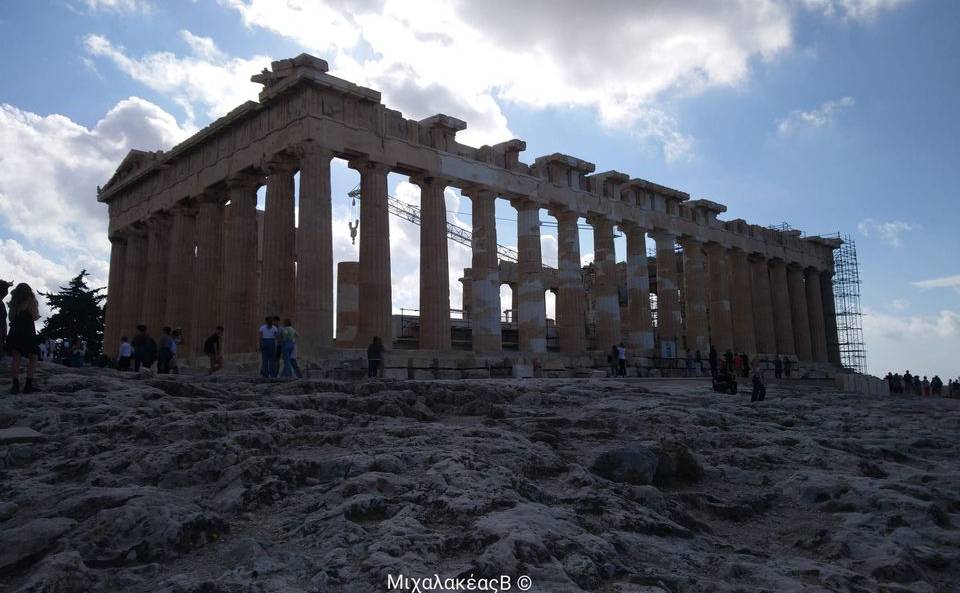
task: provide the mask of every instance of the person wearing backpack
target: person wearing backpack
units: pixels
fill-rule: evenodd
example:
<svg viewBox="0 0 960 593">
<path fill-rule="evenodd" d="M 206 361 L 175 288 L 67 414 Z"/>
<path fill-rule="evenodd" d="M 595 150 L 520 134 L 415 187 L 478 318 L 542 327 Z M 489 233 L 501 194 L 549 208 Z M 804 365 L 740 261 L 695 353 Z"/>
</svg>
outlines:
<svg viewBox="0 0 960 593">
<path fill-rule="evenodd" d="M 217 326 L 214 332 L 204 342 L 203 348 L 204 354 L 209 358 L 209 365 L 208 374 L 212 374 L 222 369 L 223 365 L 223 360 L 221 346 L 221 337 L 223 333 L 223 326 Z"/>
</svg>

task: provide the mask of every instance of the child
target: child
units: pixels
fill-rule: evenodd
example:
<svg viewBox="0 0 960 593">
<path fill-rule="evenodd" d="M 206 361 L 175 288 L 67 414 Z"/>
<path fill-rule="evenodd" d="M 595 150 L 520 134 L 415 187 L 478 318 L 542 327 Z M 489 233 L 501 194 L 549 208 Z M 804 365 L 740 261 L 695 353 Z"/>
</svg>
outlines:
<svg viewBox="0 0 960 593">
<path fill-rule="evenodd" d="M 121 343 L 119 349 L 118 366 L 118 370 L 123 371 L 130 371 L 131 362 L 133 355 L 133 348 L 127 336 L 123 336 L 121 339 Z"/>
</svg>

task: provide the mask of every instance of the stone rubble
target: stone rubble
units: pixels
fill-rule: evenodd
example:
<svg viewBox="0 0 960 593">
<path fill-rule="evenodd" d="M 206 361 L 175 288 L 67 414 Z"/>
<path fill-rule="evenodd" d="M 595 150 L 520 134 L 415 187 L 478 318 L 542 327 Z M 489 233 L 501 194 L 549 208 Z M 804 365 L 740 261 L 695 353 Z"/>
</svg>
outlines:
<svg viewBox="0 0 960 593">
<path fill-rule="evenodd" d="M 537 592 L 676 593 L 749 591 L 942 592 L 960 582 L 960 402 L 945 399 L 865 398 L 810 384 L 771 385 L 765 403 L 751 406 L 746 395 L 715 395 L 704 380 L 583 380 L 371 381 L 352 383 L 312 380 L 287 382 L 228 375 L 213 377 L 133 375 L 98 369 L 73 370 L 42 367 L 41 394 L 0 397 L 0 427 L 6 435 L 32 429 L 44 437 L 0 441 L 0 591 L 24 593 L 121 592 L 205 593 L 343 591 L 386 591 L 388 575 L 459 577 L 530 576 Z"/>
</svg>

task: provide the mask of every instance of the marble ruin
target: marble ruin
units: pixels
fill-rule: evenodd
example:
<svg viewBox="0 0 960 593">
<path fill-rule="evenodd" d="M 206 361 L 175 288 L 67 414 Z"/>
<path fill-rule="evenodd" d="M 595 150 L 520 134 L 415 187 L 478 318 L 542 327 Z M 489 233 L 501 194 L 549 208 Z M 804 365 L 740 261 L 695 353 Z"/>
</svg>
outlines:
<svg viewBox="0 0 960 593">
<path fill-rule="evenodd" d="M 634 372 L 670 372 L 687 348 L 700 351 L 705 361 L 709 347 L 763 356 L 786 355 L 807 368 L 828 371 L 841 365 L 831 280 L 837 239 L 811 237 L 717 217 L 726 206 L 616 171 L 596 172 L 592 163 L 564 154 L 541 156 L 528 165 L 519 159 L 526 143 L 515 139 L 491 146 L 469 147 L 455 141 L 466 122 L 441 114 L 414 122 L 382 104 L 379 92 L 330 76 L 326 61 L 305 54 L 277 62 L 251 79 L 264 86 L 257 102 L 248 101 L 167 152 L 131 151 L 97 197 L 108 205 L 111 252 L 105 345 L 109 355 L 140 321 L 156 332 L 162 324 L 184 329 L 190 354 L 199 355 L 203 339 L 218 324 L 225 327 L 224 349 L 228 359 L 242 360 L 256 351 L 256 329 L 266 313 L 292 317 L 301 334 L 300 357 L 322 367 L 343 364 L 378 335 L 389 345 L 401 333 L 392 307 L 387 174 L 400 172 L 421 188 L 420 302 L 414 343 L 388 353 L 387 371 L 414 377 L 416 368 L 436 376 L 485 376 L 506 364 L 515 374 L 572 372 L 576 368 L 604 366 L 606 353 L 615 343 L 626 343 Z M 359 262 L 341 262 L 334 285 L 330 170 L 332 158 L 345 158 L 360 177 Z M 444 189 L 458 187 L 472 204 L 472 266 L 464 273 L 463 319 L 451 319 Z M 517 263 L 498 260 L 495 202 L 506 198 L 517 211 Z M 541 260 L 540 209 L 556 218 L 559 235 L 559 269 L 545 268 Z M 581 267 L 578 222 L 583 218 L 593 229 L 595 261 L 586 271 Z M 505 323 L 501 317 L 500 285 L 514 287 L 514 316 Z M 626 264 L 618 266 L 613 245 L 616 231 L 626 236 Z M 556 292 L 556 321 L 545 318 L 546 290 Z M 294 174 L 300 172 L 299 223 L 295 229 Z M 266 185 L 265 213 L 257 213 L 257 190 Z M 656 242 L 656 257 L 647 257 L 647 236 Z"/>
</svg>

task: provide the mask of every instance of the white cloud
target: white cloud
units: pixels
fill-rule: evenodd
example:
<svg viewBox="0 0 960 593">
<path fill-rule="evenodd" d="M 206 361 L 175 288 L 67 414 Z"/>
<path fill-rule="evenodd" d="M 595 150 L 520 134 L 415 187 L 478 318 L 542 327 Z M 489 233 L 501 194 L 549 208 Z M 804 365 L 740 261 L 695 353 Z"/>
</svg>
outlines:
<svg viewBox="0 0 960 593">
<path fill-rule="evenodd" d="M 585 107 L 594 109 L 605 127 L 626 129 L 661 146 L 668 161 L 684 157 L 693 143 L 665 107 L 670 97 L 694 93 L 710 87 L 740 85 L 748 78 L 751 59 L 770 59 L 791 46 L 791 8 L 783 2 L 764 0 L 750 3 L 701 1 L 680 3 L 664 1 L 631 4 L 599 1 L 586 10 L 577 2 L 514 2 L 503 0 L 479 3 L 436 0 L 414 3 L 392 0 L 351 2 L 336 8 L 321 0 L 221 0 L 239 12 L 249 27 L 260 27 L 292 39 L 306 49 L 330 58 L 335 74 L 382 90 L 385 102 L 413 117 L 425 117 L 440 109 L 466 120 L 470 126 L 462 136 L 465 141 L 493 143 L 509 138 L 509 130 L 497 99 L 536 109 L 551 107 Z"/>
<path fill-rule="evenodd" d="M 865 307 L 863 321 L 864 339 L 867 349 L 867 361 L 872 373 L 881 376 L 889 371 L 902 371 L 909 369 L 913 372 L 928 375 L 939 374 L 943 378 L 957 375 L 955 354 L 960 350 L 960 312 L 944 309 L 933 315 L 915 315 L 901 316 L 882 313 Z"/>
<path fill-rule="evenodd" d="M 859 232 L 867 237 L 876 236 L 892 247 L 902 247 L 902 241 L 901 235 L 908 232 L 921 229 L 921 225 L 909 223 L 897 220 L 893 221 L 878 221 L 870 217 L 859 222 L 857 226 Z"/>
<path fill-rule="evenodd" d="M 6 239 L 0 242 L 0 252 L 4 253 L 0 261 L 0 278 L 18 284 L 24 281 L 31 286 L 35 292 L 54 292 L 78 274 L 83 268 L 90 273 L 86 283 L 92 288 L 104 286 L 108 275 L 108 262 L 88 256 L 81 255 L 58 262 L 47 258 L 35 251 L 28 249 L 14 239 Z M 41 295 L 37 294 L 42 319 L 51 314 L 45 300 Z"/>
<path fill-rule="evenodd" d="M 840 99 L 827 101 L 811 111 L 802 111 L 798 110 L 791 112 L 788 116 L 777 123 L 777 130 L 780 135 L 787 136 L 804 129 L 818 129 L 833 125 L 841 111 L 854 105 L 855 101 L 852 97 L 846 96 Z"/>
<path fill-rule="evenodd" d="M 899 298 L 891 301 L 888 306 L 891 309 L 897 311 L 904 311 L 910 308 L 910 302 L 904 299 L 899 299 Z"/>
<path fill-rule="evenodd" d="M 801 0 L 802 5 L 807 9 L 819 12 L 827 17 L 840 19 L 845 22 L 869 22 L 874 20 L 881 12 L 896 9 L 912 0 Z"/>
<path fill-rule="evenodd" d="M 911 285 L 922 289 L 941 288 L 951 288 L 960 294 L 960 275 L 955 275 L 914 282 Z"/>
<path fill-rule="evenodd" d="M 170 52 L 154 52 L 140 58 L 130 57 L 124 48 L 116 46 L 105 36 L 93 34 L 85 36 L 84 43 L 86 51 L 91 55 L 108 59 L 127 75 L 150 88 L 169 97 L 183 108 L 191 125 L 196 118 L 196 109 L 202 109 L 205 116 L 209 118 L 220 117 L 247 100 L 255 100 L 261 87 L 249 80 L 250 76 L 269 66 L 272 58 L 258 55 L 248 59 L 228 58 L 210 38 L 198 36 L 186 30 L 181 30 L 180 37 L 191 50 L 191 56 L 180 57 Z"/>
<path fill-rule="evenodd" d="M 169 147 L 194 131 L 180 126 L 173 117 L 154 104 L 139 98 L 133 97 L 121 101 L 90 129 L 59 115 L 41 116 L 7 104 L 0 106 L 0 224 L 33 247 L 46 251 L 53 249 L 76 251 L 102 257 L 109 249 L 106 233 L 106 207 L 96 201 L 96 187 L 106 182 L 131 147 L 155 149 Z"/>
</svg>

